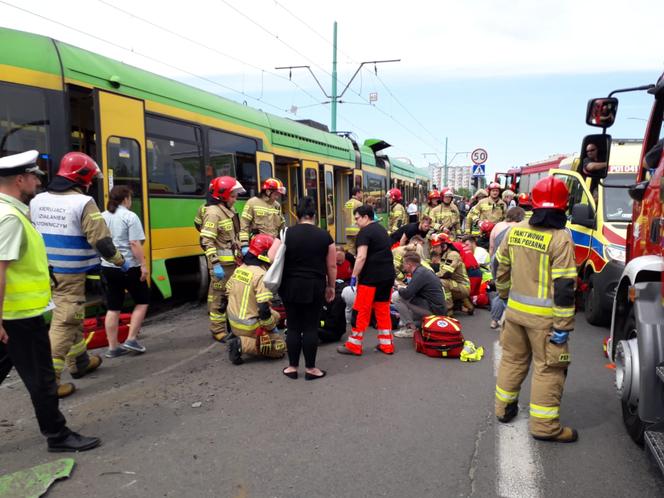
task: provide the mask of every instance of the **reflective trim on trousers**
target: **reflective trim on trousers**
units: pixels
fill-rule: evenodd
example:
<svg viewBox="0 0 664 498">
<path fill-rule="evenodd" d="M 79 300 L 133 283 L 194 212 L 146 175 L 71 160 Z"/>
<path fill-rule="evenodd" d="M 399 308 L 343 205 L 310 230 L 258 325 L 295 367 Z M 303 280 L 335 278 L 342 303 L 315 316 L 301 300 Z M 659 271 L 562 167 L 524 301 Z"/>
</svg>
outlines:
<svg viewBox="0 0 664 498">
<path fill-rule="evenodd" d="M 211 312 L 209 314 L 209 318 L 211 322 L 224 322 L 226 319 L 226 314 L 222 314 Z"/>
<path fill-rule="evenodd" d="M 518 399 L 519 391 L 513 392 L 508 391 L 504 390 L 497 385 L 496 386 L 496 398 L 500 401 L 508 404 L 513 402 Z"/>
<path fill-rule="evenodd" d="M 352 331 L 345 344 L 346 348 L 356 354 L 362 354 L 362 350 L 363 332 Z"/>
<path fill-rule="evenodd" d="M 64 370 L 65 366 L 65 361 L 57 358 L 52 359 L 53 363 L 53 367 L 56 374 L 60 373 Z"/>
<path fill-rule="evenodd" d="M 80 355 L 86 351 L 87 347 L 85 341 L 86 340 L 82 340 L 72 346 L 67 354 L 67 357 L 76 357 Z"/>
<path fill-rule="evenodd" d="M 379 330 L 378 333 L 377 337 L 379 342 L 379 344 L 386 345 L 392 345 L 393 341 L 392 335 L 391 331 L 383 330 Z"/>
<path fill-rule="evenodd" d="M 551 407 L 547 407 L 530 403 L 530 416 L 543 419 L 555 419 L 559 418 L 559 406 Z"/>
</svg>

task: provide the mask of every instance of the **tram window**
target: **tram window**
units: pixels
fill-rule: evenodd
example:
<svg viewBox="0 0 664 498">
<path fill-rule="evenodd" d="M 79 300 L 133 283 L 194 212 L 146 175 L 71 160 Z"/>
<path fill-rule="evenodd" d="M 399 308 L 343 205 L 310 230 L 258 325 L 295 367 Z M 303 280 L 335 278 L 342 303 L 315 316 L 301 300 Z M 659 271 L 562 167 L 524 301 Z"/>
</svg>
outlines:
<svg viewBox="0 0 664 498">
<path fill-rule="evenodd" d="M 258 182 L 257 171 L 255 161 L 255 156 L 246 154 L 236 154 L 236 178 L 242 185 L 246 192 L 238 197 L 243 198 L 247 198 L 252 197 L 258 194 Z"/>
<path fill-rule="evenodd" d="M 107 144 L 108 176 L 109 190 L 114 186 L 122 185 L 127 186 L 132 190 L 132 205 L 131 209 L 143 220 L 142 192 L 140 147 L 137 141 L 132 139 L 113 136 L 108 138 Z"/>
<path fill-rule="evenodd" d="M 364 175 L 365 192 L 367 196 L 371 196 L 375 198 L 376 204 L 376 212 L 381 213 L 386 211 L 386 188 L 387 182 L 386 177 L 371 173 L 365 172 Z"/>
<path fill-rule="evenodd" d="M 203 152 L 201 131 L 198 127 L 168 119 L 146 116 L 146 135 L 148 140 L 147 155 L 149 183 L 150 193 L 164 195 L 176 195 L 199 196 L 205 193 L 207 184 L 203 162 Z"/>
<path fill-rule="evenodd" d="M 325 171 L 325 187 L 326 209 L 326 221 L 328 226 L 335 224 L 335 216 L 334 201 L 333 188 L 334 184 L 333 173 L 330 171 Z"/>
<path fill-rule="evenodd" d="M 37 150 L 42 154 L 42 158 L 47 157 L 50 151 L 49 136 L 49 127 L 50 123 L 47 115 L 45 91 L 11 84 L 0 83 L 0 156 L 4 156 L 18 153 L 33 149 Z"/>
<path fill-rule="evenodd" d="M 211 177 L 222 176 L 236 176 L 236 163 L 235 158 L 236 154 L 255 155 L 257 147 L 256 141 L 250 138 L 245 137 L 222 131 L 211 129 L 208 134 L 208 140 L 210 164 L 212 171 Z"/>
<path fill-rule="evenodd" d="M 273 177 L 272 170 L 272 164 L 267 161 L 260 161 L 259 166 L 259 176 L 261 185 L 266 179 Z"/>
<path fill-rule="evenodd" d="M 316 169 L 310 168 L 305 168 L 305 189 L 306 195 L 313 197 L 316 204 L 318 201 L 318 182 L 317 173 Z M 316 206 L 318 208 L 317 203 Z"/>
</svg>

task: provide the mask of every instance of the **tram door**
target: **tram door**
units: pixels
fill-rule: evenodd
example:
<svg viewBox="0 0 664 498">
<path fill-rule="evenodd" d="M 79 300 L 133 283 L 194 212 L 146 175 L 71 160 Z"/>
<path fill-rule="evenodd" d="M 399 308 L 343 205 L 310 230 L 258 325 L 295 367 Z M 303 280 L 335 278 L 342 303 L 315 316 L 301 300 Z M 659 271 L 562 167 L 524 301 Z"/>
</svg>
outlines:
<svg viewBox="0 0 664 498">
<path fill-rule="evenodd" d="M 144 245 L 145 254 L 150 255 L 151 242 L 148 197 L 148 186 L 146 164 L 146 154 L 144 104 L 142 100 L 131 98 L 96 89 L 94 96 L 99 125 L 97 146 L 98 150 L 97 157 L 101 159 L 101 165 L 104 177 L 103 188 L 104 207 L 107 203 L 110 189 L 121 184 L 128 186 L 132 192 L 132 209 L 139 217 L 143 225 L 146 237 Z M 147 257 L 146 262 L 150 274 L 151 258 Z"/>
<path fill-rule="evenodd" d="M 320 225 L 326 214 L 320 209 L 321 203 L 319 195 L 319 189 L 320 191 L 318 174 L 319 165 L 316 161 L 303 160 L 301 170 L 303 191 L 302 196 L 312 196 L 317 207 L 317 214 L 319 225 Z"/>
</svg>

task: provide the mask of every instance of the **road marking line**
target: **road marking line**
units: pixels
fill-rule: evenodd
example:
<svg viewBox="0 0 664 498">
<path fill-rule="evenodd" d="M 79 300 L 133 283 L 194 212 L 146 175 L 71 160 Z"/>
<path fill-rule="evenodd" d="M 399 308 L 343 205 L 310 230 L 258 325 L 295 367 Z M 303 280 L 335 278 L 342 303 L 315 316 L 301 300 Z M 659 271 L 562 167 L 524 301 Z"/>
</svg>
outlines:
<svg viewBox="0 0 664 498">
<path fill-rule="evenodd" d="M 507 425 L 496 421 L 496 457 L 497 479 L 496 490 L 498 495 L 502 497 L 537 498 L 543 496 L 538 484 L 543 481 L 543 472 L 540 458 L 529 432 L 527 410 L 521 409 L 519 414 L 515 420 Z M 494 376 L 497 376 L 501 355 L 501 349 L 498 341 L 496 341 L 493 348 L 494 356 Z"/>
</svg>

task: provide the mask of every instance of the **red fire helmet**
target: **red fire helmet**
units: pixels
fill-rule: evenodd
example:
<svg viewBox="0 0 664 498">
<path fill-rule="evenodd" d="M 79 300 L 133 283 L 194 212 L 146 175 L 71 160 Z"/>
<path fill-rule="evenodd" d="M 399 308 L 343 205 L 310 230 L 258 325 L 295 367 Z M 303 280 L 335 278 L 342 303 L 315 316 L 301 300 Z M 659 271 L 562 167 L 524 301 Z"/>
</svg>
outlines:
<svg viewBox="0 0 664 498">
<path fill-rule="evenodd" d="M 95 178 L 101 178 L 102 174 L 101 170 L 97 164 L 91 157 L 84 153 L 80 152 L 69 152 L 62 157 L 57 174 L 78 184 L 85 187 L 89 187 Z"/>
<path fill-rule="evenodd" d="M 533 188 L 531 195 L 533 209 L 549 208 L 563 210 L 567 208 L 568 204 L 569 192 L 564 182 L 552 176 L 548 176 L 538 181 Z"/>
<path fill-rule="evenodd" d="M 252 238 L 249 245 L 248 252 L 252 254 L 262 260 L 267 262 L 271 261 L 267 258 L 267 253 L 274 241 L 274 237 L 270 235 L 266 234 L 258 234 Z"/>
<path fill-rule="evenodd" d="M 262 192 L 271 191 L 276 191 L 283 195 L 287 194 L 286 193 L 286 189 L 283 184 L 281 180 L 274 178 L 267 178 L 263 183 L 261 189 Z"/>
<path fill-rule="evenodd" d="M 226 202 L 230 199 L 230 195 L 235 192 L 239 194 L 245 192 L 245 190 L 239 182 L 235 178 L 228 176 L 221 176 L 213 179 L 210 184 L 209 191 L 213 198 L 219 200 Z"/>
<path fill-rule="evenodd" d="M 433 190 L 429 192 L 427 197 L 429 201 L 434 200 L 439 200 L 441 197 L 441 195 L 439 191 L 437 190 Z"/>
<path fill-rule="evenodd" d="M 391 201 L 397 202 L 401 202 L 402 200 L 402 194 L 399 188 L 393 188 L 388 191 L 387 196 Z"/>
</svg>

